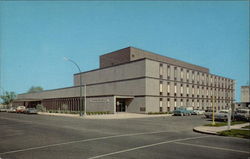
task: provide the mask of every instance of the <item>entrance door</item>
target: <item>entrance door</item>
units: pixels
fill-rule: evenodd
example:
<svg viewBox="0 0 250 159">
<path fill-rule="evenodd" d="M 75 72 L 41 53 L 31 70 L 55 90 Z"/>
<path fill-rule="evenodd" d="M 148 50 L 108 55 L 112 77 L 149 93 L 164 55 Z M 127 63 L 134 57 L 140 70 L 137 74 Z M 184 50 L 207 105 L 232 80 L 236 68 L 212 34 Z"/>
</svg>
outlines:
<svg viewBox="0 0 250 159">
<path fill-rule="evenodd" d="M 125 99 L 121 99 L 117 98 L 116 101 L 116 112 L 125 112 L 126 110 Z"/>
</svg>

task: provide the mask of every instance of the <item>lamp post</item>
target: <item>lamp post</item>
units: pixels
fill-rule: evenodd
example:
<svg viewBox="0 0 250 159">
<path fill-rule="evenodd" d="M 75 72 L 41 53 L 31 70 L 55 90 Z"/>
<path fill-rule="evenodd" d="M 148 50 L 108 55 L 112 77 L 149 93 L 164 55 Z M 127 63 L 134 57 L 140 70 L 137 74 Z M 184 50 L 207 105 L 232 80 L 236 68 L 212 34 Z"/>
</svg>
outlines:
<svg viewBox="0 0 250 159">
<path fill-rule="evenodd" d="M 63 58 L 67 61 L 68 61 L 72 62 L 78 69 L 79 70 L 80 80 L 80 116 L 84 115 L 83 114 L 82 113 L 82 81 L 81 70 L 77 63 L 74 61 L 66 57 Z M 86 114 L 86 83 L 84 86 L 84 114 L 85 116 Z"/>
<path fill-rule="evenodd" d="M 212 125 L 213 125 L 217 124 L 215 123 L 214 112 L 214 90 L 213 90 L 212 103 Z"/>
<path fill-rule="evenodd" d="M 228 124 L 227 128 L 228 130 L 232 129 L 230 128 L 231 126 L 231 117 L 232 113 L 234 110 L 233 111 L 232 106 L 233 102 L 229 107 L 228 116 Z M 235 82 L 234 84 L 234 82 L 231 84 L 230 85 L 232 88 L 233 91 L 234 89 Z M 234 95 L 233 93 L 233 98 L 232 103 L 234 100 Z M 235 91 L 232 92 L 235 93 Z M 233 114 L 234 114 L 234 113 L 233 112 Z"/>
</svg>

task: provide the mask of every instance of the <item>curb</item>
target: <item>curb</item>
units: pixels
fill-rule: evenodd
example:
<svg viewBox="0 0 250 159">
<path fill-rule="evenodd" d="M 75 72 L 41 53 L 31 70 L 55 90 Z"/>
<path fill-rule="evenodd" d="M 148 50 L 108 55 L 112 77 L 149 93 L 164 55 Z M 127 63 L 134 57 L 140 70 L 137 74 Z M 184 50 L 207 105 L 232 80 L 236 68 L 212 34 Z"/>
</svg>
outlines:
<svg viewBox="0 0 250 159">
<path fill-rule="evenodd" d="M 199 133 L 213 135 L 220 135 L 217 133 L 211 132 L 199 130 L 199 127 L 195 127 L 194 129 L 193 127 L 193 131 Z"/>
</svg>

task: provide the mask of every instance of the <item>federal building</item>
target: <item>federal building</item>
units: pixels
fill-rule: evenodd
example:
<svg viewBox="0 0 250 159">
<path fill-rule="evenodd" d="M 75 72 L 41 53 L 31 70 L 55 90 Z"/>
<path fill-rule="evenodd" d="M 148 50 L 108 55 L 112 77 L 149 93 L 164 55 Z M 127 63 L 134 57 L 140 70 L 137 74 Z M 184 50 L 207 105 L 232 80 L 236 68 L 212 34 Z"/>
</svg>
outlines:
<svg viewBox="0 0 250 159">
<path fill-rule="evenodd" d="M 235 81 L 232 79 L 212 74 L 207 68 L 172 58 L 164 56 L 140 49 L 132 47 L 129 47 L 99 56 L 99 68 L 85 72 L 82 72 L 74 74 L 74 85 L 70 87 L 41 91 L 43 92 L 19 94 L 13 105 L 23 105 L 31 107 L 41 104 L 49 110 L 57 110 L 66 105 L 69 111 L 78 111 L 80 109 L 80 89 L 82 89 L 83 97 L 85 92 L 84 89 L 86 85 L 86 112 L 93 112 L 110 111 L 110 113 L 123 112 L 143 113 L 156 112 L 169 112 L 174 110 L 178 107 L 192 107 L 195 109 L 207 109 L 211 108 L 214 102 L 215 109 L 219 110 L 228 108 L 234 100 Z"/>
</svg>

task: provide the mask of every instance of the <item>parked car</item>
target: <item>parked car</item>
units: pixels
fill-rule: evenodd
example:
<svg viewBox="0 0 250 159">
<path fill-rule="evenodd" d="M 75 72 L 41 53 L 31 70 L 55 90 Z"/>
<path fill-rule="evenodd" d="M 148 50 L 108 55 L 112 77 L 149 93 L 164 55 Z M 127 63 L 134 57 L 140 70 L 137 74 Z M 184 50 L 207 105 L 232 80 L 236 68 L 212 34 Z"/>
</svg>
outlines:
<svg viewBox="0 0 250 159">
<path fill-rule="evenodd" d="M 26 108 L 24 112 L 24 113 L 29 114 L 37 114 L 38 112 L 36 108 Z"/>
<path fill-rule="evenodd" d="M 206 112 L 203 110 L 201 110 L 195 109 L 194 111 L 193 109 L 192 115 L 202 115 Z"/>
<path fill-rule="evenodd" d="M 250 121 L 250 109 L 240 109 L 236 110 L 236 111 L 234 115 L 234 119 L 236 120 L 239 120 Z"/>
<path fill-rule="evenodd" d="M 212 109 L 208 109 L 207 111 L 206 109 L 204 114 L 206 118 L 211 118 L 212 116 L 213 110 Z M 214 113 L 216 113 L 216 110 L 214 110 Z"/>
<path fill-rule="evenodd" d="M 15 113 L 16 112 L 16 108 L 12 107 L 6 110 L 8 111 L 6 112 L 11 113 Z"/>
<path fill-rule="evenodd" d="M 16 113 L 24 113 L 25 109 L 26 109 L 25 106 L 18 106 L 16 109 Z"/>
<path fill-rule="evenodd" d="M 214 114 L 214 116 L 215 120 L 219 120 L 220 122 L 220 120 L 225 121 L 227 121 L 228 117 L 228 114 L 229 110 L 220 110 L 219 112 Z"/>
<path fill-rule="evenodd" d="M 187 116 L 192 114 L 192 110 L 188 110 L 185 108 L 184 108 L 180 107 L 182 108 L 177 108 L 177 109 L 173 111 L 173 115 L 176 116 Z"/>
<path fill-rule="evenodd" d="M 0 112 L 7 112 L 7 109 L 3 108 L 1 110 L 0 108 Z"/>
</svg>

